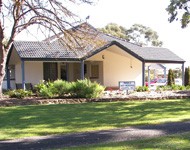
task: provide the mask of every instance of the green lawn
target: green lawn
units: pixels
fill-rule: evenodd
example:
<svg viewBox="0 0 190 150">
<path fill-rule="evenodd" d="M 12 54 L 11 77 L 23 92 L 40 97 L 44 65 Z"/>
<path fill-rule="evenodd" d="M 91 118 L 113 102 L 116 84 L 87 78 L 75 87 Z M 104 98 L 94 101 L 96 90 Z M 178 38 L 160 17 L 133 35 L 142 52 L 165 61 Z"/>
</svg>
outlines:
<svg viewBox="0 0 190 150">
<path fill-rule="evenodd" d="M 37 136 L 55 134 L 64 134 L 78 132 L 89 131 L 114 128 L 137 125 L 156 124 L 167 122 L 175 121 L 179 121 L 190 120 L 190 99 L 184 99 L 182 100 L 168 100 L 146 101 L 138 101 L 118 102 L 96 103 L 73 104 L 47 105 L 20 106 L 14 107 L 0 107 L 0 140 L 19 138 L 31 136 Z"/>
<path fill-rule="evenodd" d="M 68 149 L 69 150 L 138 150 L 142 149 L 147 150 L 153 150 L 151 149 L 158 150 L 186 150 L 190 149 L 190 132 L 186 132 L 188 133 L 181 134 L 177 134 L 163 137 L 147 139 L 143 140 L 138 140 L 123 142 L 114 143 L 102 144 L 92 145 L 80 147 L 68 148 L 62 149 L 64 150 Z"/>
</svg>

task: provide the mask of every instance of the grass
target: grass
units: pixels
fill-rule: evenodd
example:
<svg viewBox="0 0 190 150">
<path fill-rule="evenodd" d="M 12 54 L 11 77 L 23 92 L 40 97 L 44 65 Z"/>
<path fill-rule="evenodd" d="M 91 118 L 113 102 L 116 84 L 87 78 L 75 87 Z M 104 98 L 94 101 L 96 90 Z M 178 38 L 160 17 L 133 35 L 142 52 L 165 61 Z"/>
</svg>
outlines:
<svg viewBox="0 0 190 150">
<path fill-rule="evenodd" d="M 91 145 L 80 147 L 67 148 L 65 149 L 74 150 L 87 150 L 85 149 L 92 150 L 135 150 L 140 149 L 153 150 L 151 149 L 158 150 L 185 150 L 190 149 L 190 132 L 187 132 L 187 133 L 171 135 L 169 136 L 165 136 L 157 138 L 146 139 L 142 140 L 137 140 L 124 142 L 120 142 L 104 144 Z M 65 150 L 64 148 L 63 150 Z"/>
<path fill-rule="evenodd" d="M 107 129 L 137 125 L 158 124 L 166 122 L 190 120 L 190 99 L 184 99 L 180 100 L 168 100 L 146 101 L 115 102 L 99 103 L 70 104 L 50 105 L 39 105 L 27 106 L 5 107 L 0 107 L 0 140 L 20 138 L 34 136 L 38 136 L 56 134 L 65 134 L 77 132 L 81 132 L 98 130 Z"/>
</svg>

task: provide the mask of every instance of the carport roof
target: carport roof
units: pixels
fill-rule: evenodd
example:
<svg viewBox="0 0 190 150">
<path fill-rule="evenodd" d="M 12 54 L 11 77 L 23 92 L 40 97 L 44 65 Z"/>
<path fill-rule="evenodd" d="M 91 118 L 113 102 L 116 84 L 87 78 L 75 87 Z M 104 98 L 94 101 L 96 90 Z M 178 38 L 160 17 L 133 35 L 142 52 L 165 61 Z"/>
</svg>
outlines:
<svg viewBox="0 0 190 150">
<path fill-rule="evenodd" d="M 84 60 L 113 45 L 115 45 L 127 52 L 141 61 L 145 62 L 166 63 L 184 63 L 185 61 L 174 53 L 168 49 L 164 48 L 146 47 L 142 47 L 138 45 L 129 42 L 122 39 L 117 38 L 113 36 L 105 34 L 101 32 L 100 32 L 90 25 L 86 23 L 77 26 L 72 29 L 69 30 L 76 33 L 75 34 L 79 31 L 81 32 L 85 32 L 85 37 L 89 35 L 88 40 L 91 36 L 92 38 L 92 33 L 93 31 L 93 42 L 88 43 L 84 44 L 86 42 L 82 41 L 83 46 L 79 46 L 76 48 L 70 48 L 66 45 L 61 44 L 60 40 L 55 40 L 55 39 L 51 41 L 48 40 L 39 42 L 33 41 L 14 41 L 12 48 L 10 52 L 12 51 L 13 47 L 15 48 L 17 52 L 21 59 L 26 60 L 42 60 L 46 59 L 53 60 Z M 76 45 L 76 42 L 71 44 Z"/>
</svg>

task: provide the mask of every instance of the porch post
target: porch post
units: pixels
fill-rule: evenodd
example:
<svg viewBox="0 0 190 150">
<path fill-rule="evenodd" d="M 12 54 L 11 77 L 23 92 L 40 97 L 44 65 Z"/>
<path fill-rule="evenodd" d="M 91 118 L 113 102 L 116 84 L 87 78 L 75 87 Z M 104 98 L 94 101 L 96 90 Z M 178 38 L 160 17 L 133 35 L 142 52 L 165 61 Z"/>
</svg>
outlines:
<svg viewBox="0 0 190 150">
<path fill-rule="evenodd" d="M 184 63 L 182 63 L 182 85 L 184 85 Z"/>
<path fill-rule="evenodd" d="M 8 91 L 11 87 L 10 86 L 10 71 L 7 63 L 6 65 L 6 71 L 7 85 L 7 89 Z"/>
<path fill-rule="evenodd" d="M 145 62 L 143 60 L 142 65 L 142 86 L 146 85 L 145 84 Z"/>
<path fill-rule="evenodd" d="M 22 80 L 22 89 L 26 90 L 24 89 L 26 89 L 25 86 L 25 63 L 23 59 L 21 62 L 21 66 Z"/>
<path fill-rule="evenodd" d="M 81 60 L 81 80 L 84 80 L 84 60 Z"/>
</svg>

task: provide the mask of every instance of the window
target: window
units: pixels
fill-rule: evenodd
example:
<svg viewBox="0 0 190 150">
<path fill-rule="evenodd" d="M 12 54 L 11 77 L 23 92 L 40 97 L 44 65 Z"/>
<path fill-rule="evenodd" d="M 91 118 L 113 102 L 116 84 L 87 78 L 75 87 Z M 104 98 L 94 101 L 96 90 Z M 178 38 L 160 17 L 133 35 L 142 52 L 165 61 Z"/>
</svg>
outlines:
<svg viewBox="0 0 190 150">
<path fill-rule="evenodd" d="M 89 78 L 94 79 L 100 78 L 99 77 L 99 65 L 97 64 L 92 64 L 91 67 L 91 77 Z"/>
<path fill-rule="evenodd" d="M 52 81 L 56 80 L 58 78 L 57 74 L 58 75 L 57 67 L 57 63 L 45 62 L 44 61 L 43 66 L 44 80 L 46 81 L 50 81 L 48 80 Z"/>
</svg>

